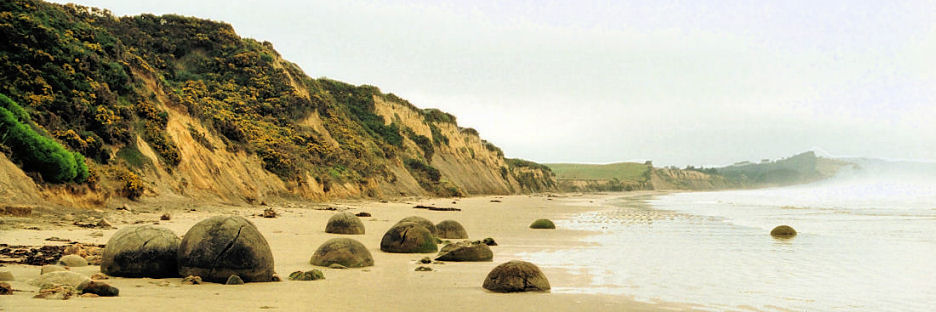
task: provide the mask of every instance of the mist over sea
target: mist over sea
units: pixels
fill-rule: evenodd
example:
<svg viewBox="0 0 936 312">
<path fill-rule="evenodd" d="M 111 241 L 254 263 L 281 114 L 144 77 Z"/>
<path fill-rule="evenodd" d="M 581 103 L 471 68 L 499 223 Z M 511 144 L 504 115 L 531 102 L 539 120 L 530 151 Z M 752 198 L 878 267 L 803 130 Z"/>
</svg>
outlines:
<svg viewBox="0 0 936 312">
<path fill-rule="evenodd" d="M 580 288 L 555 288 L 557 292 L 600 293 L 633 296 L 639 300 L 658 300 L 691 303 L 710 310 L 823 311 L 932 311 L 936 301 L 936 165 L 923 163 L 900 163 L 858 159 L 856 167 L 849 167 L 832 179 L 804 185 L 753 190 L 680 193 L 636 200 L 617 200 L 611 209 L 582 214 L 556 223 L 562 227 L 601 232 L 586 239 L 594 244 L 584 248 L 523 255 L 544 266 L 566 268 L 590 281 L 592 286 Z M 771 228 L 781 224 L 792 225 L 799 233 L 795 238 L 784 240 L 773 238 L 768 234 Z"/>
</svg>

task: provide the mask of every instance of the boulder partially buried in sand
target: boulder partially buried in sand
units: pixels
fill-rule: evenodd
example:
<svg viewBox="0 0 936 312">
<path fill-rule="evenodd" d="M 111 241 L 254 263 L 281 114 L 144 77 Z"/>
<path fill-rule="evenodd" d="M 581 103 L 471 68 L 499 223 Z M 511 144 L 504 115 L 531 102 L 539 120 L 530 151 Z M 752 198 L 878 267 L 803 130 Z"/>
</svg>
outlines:
<svg viewBox="0 0 936 312">
<path fill-rule="evenodd" d="M 449 244 L 443 247 L 440 251 L 438 257 L 434 260 L 445 261 L 492 261 L 493 257 L 493 253 L 489 247 L 480 241 L 468 242 L 470 241 L 463 241 L 457 243 Z"/>
<path fill-rule="evenodd" d="M 381 241 L 380 246 L 381 250 L 386 252 L 401 253 L 429 253 L 438 251 L 435 239 L 430 231 L 420 224 L 408 222 L 403 222 L 393 226 L 386 232 Z"/>
<path fill-rule="evenodd" d="M 447 239 L 464 239 L 468 238 L 467 232 L 461 224 L 456 221 L 452 220 L 444 220 L 436 225 L 436 233 L 437 237 Z"/>
<path fill-rule="evenodd" d="M 71 267 L 83 267 L 88 265 L 88 261 L 84 258 L 78 255 L 67 255 L 60 258 L 57 264 L 66 266 Z"/>
<path fill-rule="evenodd" d="M 547 219 L 536 219 L 529 227 L 533 229 L 556 229 L 555 225 L 551 220 Z"/>
<path fill-rule="evenodd" d="M 536 265 L 525 261 L 513 260 L 497 266 L 489 273 L 483 283 L 483 288 L 496 292 L 513 292 L 536 291 L 545 291 L 550 289 L 549 283 L 545 276 Z"/>
<path fill-rule="evenodd" d="M 775 227 L 770 233 L 771 236 L 779 238 L 790 238 L 797 235 L 797 232 L 792 227 L 785 225 L 782 225 Z"/>
<path fill-rule="evenodd" d="M 429 220 L 425 218 L 417 216 L 410 216 L 405 218 L 404 218 L 397 222 L 398 225 L 402 223 L 408 223 L 406 222 L 415 223 L 421 225 L 427 229 L 433 235 L 437 235 L 437 229 L 435 225 Z"/>
<path fill-rule="evenodd" d="M 353 239 L 347 238 L 335 238 L 327 241 L 320 246 L 315 252 L 311 258 L 310 263 L 314 265 L 327 267 L 336 263 L 349 268 L 373 266 L 374 262 L 371 254 L 363 244 Z"/>
<path fill-rule="evenodd" d="M 201 221 L 188 230 L 181 242 L 178 250 L 177 259 L 179 267 L 179 275 L 184 276 L 194 275 L 199 276 L 206 281 L 224 284 L 231 275 L 237 275 L 247 282 L 264 282 L 271 281 L 274 273 L 274 260 L 268 243 L 251 222 L 241 216 L 215 216 Z"/>
<path fill-rule="evenodd" d="M 101 272 L 112 276 L 135 277 L 148 277 L 157 278 L 178 276 L 179 271 L 176 257 L 181 239 L 169 229 L 148 225 L 121 228 L 108 241 L 104 249 L 101 266 Z"/>
<path fill-rule="evenodd" d="M 365 228 L 363 222 L 355 215 L 349 212 L 342 212 L 332 216 L 328 221 L 325 230 L 327 233 L 340 234 L 365 234 Z"/>
<path fill-rule="evenodd" d="M 85 283 L 90 281 L 90 278 L 84 275 L 70 271 L 59 271 L 55 272 L 51 272 L 40 275 L 40 277 L 34 280 L 29 281 L 29 284 L 41 288 L 45 288 L 57 285 L 67 286 L 69 287 L 76 288 Z"/>
</svg>

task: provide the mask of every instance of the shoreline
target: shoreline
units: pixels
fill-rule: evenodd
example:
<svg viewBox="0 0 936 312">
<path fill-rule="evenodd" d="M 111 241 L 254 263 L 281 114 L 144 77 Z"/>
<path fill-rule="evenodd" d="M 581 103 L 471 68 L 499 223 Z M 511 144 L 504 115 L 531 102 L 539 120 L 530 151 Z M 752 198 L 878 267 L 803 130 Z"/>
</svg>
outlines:
<svg viewBox="0 0 936 312">
<path fill-rule="evenodd" d="M 291 203 L 269 205 L 280 215 L 276 218 L 253 217 L 269 206 L 234 207 L 219 205 L 188 211 L 188 206 L 171 210 L 172 219 L 159 224 L 181 236 L 195 223 L 211 215 L 232 214 L 244 216 L 256 224 L 269 243 L 274 255 L 276 272 L 283 278 L 293 271 L 317 268 L 325 272 L 326 280 L 305 282 L 288 281 L 230 286 L 219 284 L 181 285 L 180 278 L 155 279 L 111 278 L 105 282 L 121 289 L 120 296 L 111 298 L 75 298 L 66 301 L 31 299 L 37 289 L 25 282 L 38 276 L 39 266 L 8 264 L 1 270 L 10 270 L 17 279 L 10 284 L 19 291 L 0 302 L 0 310 L 45 311 L 84 309 L 120 310 L 132 305 L 142 310 L 160 310 L 165 307 L 214 311 L 231 310 L 322 310 L 335 311 L 390 310 L 426 311 L 443 308 L 450 310 L 504 310 L 527 311 L 544 310 L 647 311 L 692 309 L 687 305 L 676 303 L 644 303 L 619 295 L 556 293 L 535 293 L 501 294 L 488 292 L 480 287 L 485 275 L 496 265 L 511 260 L 524 253 L 574 248 L 589 245 L 581 239 L 594 233 L 561 228 L 554 230 L 532 230 L 527 227 L 535 218 L 565 219 L 580 213 L 608 208 L 602 204 L 608 199 L 656 194 L 661 192 L 630 192 L 607 194 L 566 194 L 560 197 L 537 195 L 483 196 L 456 199 L 438 198 L 404 200 L 399 202 L 339 201 L 324 204 L 310 203 L 304 208 Z M 398 220 L 411 214 L 425 217 L 435 222 L 450 219 L 458 221 L 467 229 L 471 240 L 493 237 L 499 245 L 493 248 L 494 262 L 451 262 L 431 265 L 433 272 L 415 272 L 418 259 L 436 254 L 395 254 L 380 252 L 378 245 L 383 233 Z M 332 237 L 348 237 L 361 241 L 374 255 L 375 266 L 359 269 L 338 270 L 312 266 L 307 261 L 319 244 Z M 38 246 L 52 244 L 44 239 L 55 236 L 83 243 L 104 244 L 117 229 L 89 229 L 72 226 L 41 225 L 41 230 L 10 229 L 7 224 L 1 232 L 1 244 Z M 362 218 L 367 229 L 365 235 L 338 235 L 324 233 L 324 225 L 335 210 L 318 210 L 333 206 L 337 211 L 370 212 L 374 217 Z M 541 267 L 554 289 L 583 284 L 582 277 L 565 268 Z M 114 224 L 121 227 L 142 221 L 152 224 L 164 211 L 157 208 L 152 211 L 137 208 L 142 212 L 122 212 L 110 215 Z M 413 203 L 462 208 L 457 212 L 431 211 L 413 208 Z M 98 265 L 73 269 L 89 275 L 99 271 Z"/>
</svg>

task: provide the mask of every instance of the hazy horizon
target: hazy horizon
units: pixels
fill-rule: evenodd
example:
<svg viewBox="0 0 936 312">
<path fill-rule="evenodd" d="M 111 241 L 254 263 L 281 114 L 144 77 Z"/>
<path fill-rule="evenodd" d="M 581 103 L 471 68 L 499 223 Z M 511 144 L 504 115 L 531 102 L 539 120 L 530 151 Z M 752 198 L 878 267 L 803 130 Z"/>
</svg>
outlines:
<svg viewBox="0 0 936 312">
<path fill-rule="evenodd" d="M 284 58 L 296 63 L 310 76 L 378 86 L 424 108 L 435 107 L 456 115 L 460 126 L 478 129 L 482 137 L 500 146 L 508 156 L 543 162 L 601 163 L 652 160 L 656 166 L 719 165 L 745 160 L 778 159 L 812 149 L 836 156 L 923 160 L 936 160 L 936 36 L 936 1 L 857 3 L 846 1 L 790 1 L 778 3 L 731 1 L 683 2 L 555 2 L 317 1 L 137 1 L 66 1 L 108 9 L 118 15 L 179 14 L 228 22 L 242 36 L 271 42 Z"/>
</svg>

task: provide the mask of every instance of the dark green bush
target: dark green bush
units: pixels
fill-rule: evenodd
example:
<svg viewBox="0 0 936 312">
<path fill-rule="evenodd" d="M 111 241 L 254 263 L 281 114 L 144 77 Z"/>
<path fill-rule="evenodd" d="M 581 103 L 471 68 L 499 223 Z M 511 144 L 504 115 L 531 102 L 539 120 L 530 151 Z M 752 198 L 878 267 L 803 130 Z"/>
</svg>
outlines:
<svg viewBox="0 0 936 312">
<path fill-rule="evenodd" d="M 89 174 L 84 157 L 80 154 L 68 151 L 62 145 L 47 137 L 42 136 L 24 123 L 29 122 L 28 115 L 24 110 L 6 96 L 1 96 L 0 101 L 3 105 L 0 109 L 0 144 L 8 146 L 13 154 L 12 158 L 22 163 L 25 170 L 39 172 L 45 180 L 56 183 L 71 182 L 84 182 Z M 13 111 L 19 112 L 24 118 L 20 119 Z"/>
</svg>

